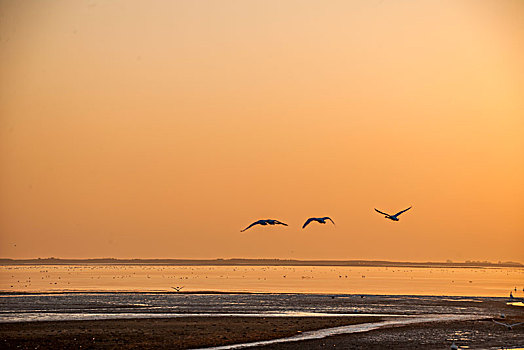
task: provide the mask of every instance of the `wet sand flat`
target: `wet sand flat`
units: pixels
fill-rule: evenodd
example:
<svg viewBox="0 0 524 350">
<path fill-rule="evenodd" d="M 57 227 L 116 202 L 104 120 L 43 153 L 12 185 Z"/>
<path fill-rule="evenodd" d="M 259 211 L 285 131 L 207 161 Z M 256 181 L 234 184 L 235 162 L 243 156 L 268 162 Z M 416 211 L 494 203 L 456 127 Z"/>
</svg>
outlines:
<svg viewBox="0 0 524 350">
<path fill-rule="evenodd" d="M 379 321 L 379 317 L 183 317 L 179 318 L 78 321 L 38 322 L 6 323 L 0 325 L 0 349 L 67 349 L 71 348 L 84 349 L 187 349 L 248 342 L 293 336 L 304 331 L 362 323 Z"/>
<path fill-rule="evenodd" d="M 522 325 L 509 330 L 495 323 L 490 319 L 471 321 L 433 322 L 405 326 L 379 329 L 368 332 L 334 336 L 316 340 L 275 344 L 256 348 L 265 350 L 276 349 L 282 350 L 315 349 L 324 349 L 329 348 L 354 350 L 359 349 L 375 350 L 382 349 L 394 350 L 445 349 L 449 349 L 453 341 L 462 349 L 524 349 L 524 329 Z M 524 316 L 503 321 L 511 323 L 524 321 Z"/>
<path fill-rule="evenodd" d="M 349 349 L 448 349 L 453 341 L 464 349 L 479 349 L 524 348 L 524 324 L 509 330 L 492 320 L 510 324 L 524 321 L 524 309 L 502 298 L 460 298 L 444 297 L 331 295 L 279 295 L 221 294 L 199 295 L 175 293 L 167 294 L 113 294 L 13 295 L 0 298 L 4 320 L 12 320 L 0 324 L 0 349 L 188 349 L 266 341 L 296 336 L 315 340 L 258 344 L 257 349 L 318 349 L 327 347 Z M 121 319 L 103 319 L 81 320 L 72 317 L 121 317 Z M 335 312 L 360 314 L 324 316 Z M 350 326 L 340 331 L 326 329 L 341 326 Z M 31 321 L 31 314 L 40 317 L 40 321 Z M 43 317 L 54 317 L 44 322 Z M 193 314 L 200 312 L 207 316 Z M 161 318 L 165 314 L 171 318 Z M 361 333 L 348 333 L 357 330 Z"/>
<path fill-rule="evenodd" d="M 5 323 L 0 325 L 0 347 L 4 349 L 117 349 L 190 349 L 244 343 L 289 337 L 308 331 L 363 323 L 378 322 L 382 319 L 375 317 L 181 317 L 181 318 L 42 322 Z M 378 329 L 367 332 L 332 336 L 321 339 L 282 343 L 253 347 L 257 349 L 282 349 L 287 350 L 336 348 L 349 349 L 448 349 L 453 340 L 462 348 L 477 349 L 492 349 L 524 347 L 524 326 L 517 326 L 512 330 L 508 330 L 489 319 L 478 320 L 432 322 Z M 524 321 L 524 315 L 498 321 L 512 323 Z"/>
</svg>

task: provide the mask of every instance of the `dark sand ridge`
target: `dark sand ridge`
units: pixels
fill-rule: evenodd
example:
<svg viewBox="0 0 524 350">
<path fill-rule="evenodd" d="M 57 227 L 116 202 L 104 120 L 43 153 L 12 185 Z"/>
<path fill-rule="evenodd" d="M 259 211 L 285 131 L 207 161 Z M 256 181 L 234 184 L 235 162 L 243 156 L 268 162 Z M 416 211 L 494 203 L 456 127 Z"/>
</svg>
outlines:
<svg viewBox="0 0 524 350">
<path fill-rule="evenodd" d="M 259 347 L 255 348 L 267 350 L 272 349 L 286 350 L 335 348 L 353 350 L 361 349 L 372 350 L 386 349 L 391 350 L 449 349 L 453 341 L 462 349 L 524 349 L 524 329 L 522 325 L 510 331 L 501 326 L 496 324 L 490 319 L 477 320 L 441 322 L 431 322 L 399 327 L 385 328 L 368 332 L 334 336 L 322 339 L 292 343 L 285 343 Z M 519 322 L 524 321 L 524 316 L 503 320 L 507 322 Z"/>
<path fill-rule="evenodd" d="M 34 349 L 37 345 L 39 349 L 88 348 L 106 349 L 110 348 L 131 349 L 181 349 L 205 347 L 248 342 L 293 336 L 300 332 L 353 324 L 379 321 L 379 317 L 210 317 L 184 317 L 182 318 L 117 320 L 77 321 L 5 323 L 0 325 L 0 347 L 4 349 Z"/>
</svg>

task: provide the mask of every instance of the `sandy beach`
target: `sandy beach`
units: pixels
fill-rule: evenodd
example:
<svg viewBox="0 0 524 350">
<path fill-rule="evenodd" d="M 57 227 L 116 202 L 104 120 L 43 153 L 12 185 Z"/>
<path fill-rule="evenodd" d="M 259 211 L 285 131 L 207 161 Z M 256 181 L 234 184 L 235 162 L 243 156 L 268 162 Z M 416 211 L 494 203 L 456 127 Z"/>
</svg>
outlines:
<svg viewBox="0 0 524 350">
<path fill-rule="evenodd" d="M 368 332 L 328 337 L 323 339 L 299 342 L 282 343 L 269 346 L 257 347 L 257 349 L 282 349 L 286 350 L 335 348 L 346 349 L 365 349 L 369 350 L 390 349 L 407 350 L 424 349 L 450 349 L 453 340 L 462 349 L 524 349 L 524 326 L 516 327 L 510 331 L 495 323 L 490 319 L 472 321 L 432 322 L 406 326 L 379 329 Z M 503 321 L 511 323 L 524 321 L 524 316 Z"/>
<path fill-rule="evenodd" d="M 65 349 L 69 348 L 86 349 L 190 349 L 242 343 L 289 337 L 303 332 L 332 327 L 380 321 L 375 317 L 224 317 L 185 317 L 185 318 L 83 321 L 33 322 L 0 324 L 1 347 L 5 349 Z M 524 346 L 524 327 L 517 327 L 510 331 L 488 319 L 474 321 L 432 322 L 400 327 L 385 328 L 362 333 L 334 336 L 316 340 L 284 343 L 255 347 L 262 349 L 317 349 L 329 347 L 348 349 L 448 349 L 452 339 L 459 339 L 456 344 L 474 349 L 481 349 Z M 504 320 L 508 322 L 524 322 L 524 316 Z"/>
<path fill-rule="evenodd" d="M 118 320 L 44 322 L 32 322 L 0 324 L 1 347 L 5 349 L 38 349 L 90 348 L 105 349 L 110 348 L 133 349 L 188 349 L 249 342 L 293 336 L 301 332 L 353 324 L 379 321 L 377 317 L 360 317 L 356 318 L 340 317 L 185 317 L 181 318 Z"/>
<path fill-rule="evenodd" d="M 271 349 L 318 349 L 328 347 L 351 349 L 448 349 L 453 341 L 463 349 L 483 349 L 524 348 L 524 323 L 510 330 L 494 321 L 510 324 L 524 322 L 524 310 L 520 302 L 509 302 L 508 298 L 472 297 L 293 294 L 227 294 L 157 293 L 81 293 L 45 294 L 4 294 L 0 299 L 0 348 L 9 349 L 193 349 L 259 342 L 254 348 Z"/>
</svg>

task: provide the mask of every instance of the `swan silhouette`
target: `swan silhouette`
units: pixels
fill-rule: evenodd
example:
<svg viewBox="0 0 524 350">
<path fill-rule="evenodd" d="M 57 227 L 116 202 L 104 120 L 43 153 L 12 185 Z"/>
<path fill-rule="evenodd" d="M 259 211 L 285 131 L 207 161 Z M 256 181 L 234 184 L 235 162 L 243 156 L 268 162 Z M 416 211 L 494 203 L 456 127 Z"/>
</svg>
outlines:
<svg viewBox="0 0 524 350">
<path fill-rule="evenodd" d="M 264 219 L 254 222 L 244 229 L 239 232 L 243 232 L 252 227 L 256 225 L 281 225 L 288 226 L 288 225 L 284 223 L 277 220 L 271 219 Z"/>
<path fill-rule="evenodd" d="M 328 220 L 332 222 L 335 225 L 334 221 L 329 217 L 316 218 L 312 217 L 308 219 L 307 220 L 302 227 L 303 230 L 307 225 L 313 221 L 315 221 L 321 224 L 326 224 L 326 220 Z"/>
<path fill-rule="evenodd" d="M 398 216 L 403 213 L 407 211 L 413 207 L 409 207 L 409 208 L 403 210 L 393 215 L 388 214 L 378 210 L 378 209 L 375 208 L 375 211 L 386 216 L 384 217 L 393 221 L 399 221 Z"/>
</svg>

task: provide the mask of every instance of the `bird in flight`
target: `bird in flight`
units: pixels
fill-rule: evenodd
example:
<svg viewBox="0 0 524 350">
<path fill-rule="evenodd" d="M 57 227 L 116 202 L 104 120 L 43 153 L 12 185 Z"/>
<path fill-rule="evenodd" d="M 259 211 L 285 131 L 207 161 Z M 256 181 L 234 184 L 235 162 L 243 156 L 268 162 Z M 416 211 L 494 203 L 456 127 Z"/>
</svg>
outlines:
<svg viewBox="0 0 524 350">
<path fill-rule="evenodd" d="M 384 215 L 385 215 L 385 218 L 395 221 L 399 221 L 398 216 L 403 213 L 407 211 L 413 207 L 409 207 L 409 208 L 403 210 L 393 215 L 388 214 L 378 210 L 378 209 L 375 208 L 375 211 Z"/>
<path fill-rule="evenodd" d="M 284 223 L 277 220 L 271 219 L 261 219 L 263 220 L 259 220 L 249 225 L 249 226 L 239 232 L 243 232 L 245 231 L 253 226 L 258 225 L 281 225 L 288 226 L 288 225 Z"/>
<path fill-rule="evenodd" d="M 521 324 L 524 324 L 524 322 L 522 322 L 511 324 L 504 323 L 493 320 L 494 323 L 504 326 L 509 330 L 512 330 L 513 328 L 514 327 Z"/>
<path fill-rule="evenodd" d="M 329 217 L 316 218 L 312 217 L 308 219 L 307 220 L 302 227 L 303 230 L 307 225 L 313 221 L 316 221 L 322 224 L 326 224 L 326 220 L 329 220 L 335 225 L 334 221 Z"/>
<path fill-rule="evenodd" d="M 178 286 L 174 287 L 170 287 L 173 288 L 175 290 L 177 291 L 175 292 L 180 292 L 180 290 L 184 287 L 182 286 Z"/>
</svg>

